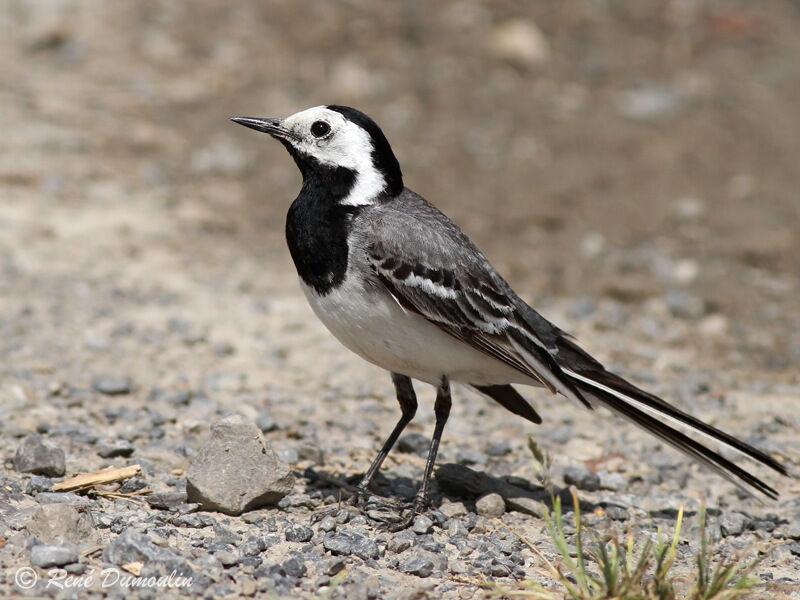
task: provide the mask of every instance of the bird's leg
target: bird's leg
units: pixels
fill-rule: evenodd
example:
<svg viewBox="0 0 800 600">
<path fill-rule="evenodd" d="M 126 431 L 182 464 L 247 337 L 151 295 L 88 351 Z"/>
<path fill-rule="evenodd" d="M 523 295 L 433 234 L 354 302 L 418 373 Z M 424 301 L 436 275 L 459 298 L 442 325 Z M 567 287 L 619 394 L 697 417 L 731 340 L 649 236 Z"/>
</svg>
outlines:
<svg viewBox="0 0 800 600">
<path fill-rule="evenodd" d="M 402 415 L 361 481 L 355 488 L 348 492 L 349 496 L 348 502 L 356 506 L 362 511 L 366 510 L 369 496 L 369 486 L 377 473 L 386 457 L 407 425 L 414 417 L 418 406 L 416 395 L 414 391 L 412 381 L 408 376 L 392 373 L 392 380 L 394 384 L 397 398 L 402 411 Z M 329 515 L 333 516 L 339 509 L 335 507 L 331 509 L 325 509 L 312 515 L 312 522 L 316 522 Z M 386 510 L 397 511 L 397 507 L 386 504 Z M 391 520 L 398 520 L 398 516 Z"/>
<path fill-rule="evenodd" d="M 391 528 L 396 531 L 407 528 L 411 525 L 416 515 L 424 511 L 427 505 L 429 484 L 436 458 L 441 437 L 451 409 L 451 397 L 449 381 L 447 377 L 443 376 L 440 385 L 437 390 L 437 396 L 434 407 L 435 417 L 435 428 L 431 443 L 421 486 L 415 498 L 411 510 L 405 519 Z"/>
<path fill-rule="evenodd" d="M 415 415 L 418 405 L 412 382 L 408 376 L 392 373 L 392 380 L 394 384 L 397 398 L 402 411 L 402 415 L 391 433 L 387 439 L 362 480 L 356 488 L 356 492 L 360 502 L 365 501 L 369 494 L 369 485 L 381 466 L 386 457 L 393 447 L 402 432 Z"/>
</svg>

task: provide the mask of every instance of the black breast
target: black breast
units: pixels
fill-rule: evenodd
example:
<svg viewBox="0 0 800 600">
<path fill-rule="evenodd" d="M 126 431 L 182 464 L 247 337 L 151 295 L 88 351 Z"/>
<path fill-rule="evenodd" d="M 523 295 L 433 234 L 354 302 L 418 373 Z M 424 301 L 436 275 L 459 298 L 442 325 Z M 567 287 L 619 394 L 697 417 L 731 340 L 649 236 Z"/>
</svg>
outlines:
<svg viewBox="0 0 800 600">
<path fill-rule="evenodd" d="M 355 181 L 355 172 L 343 168 L 323 167 L 317 164 L 314 169 L 305 171 L 303 186 L 300 193 L 289 209 L 286 224 L 286 236 L 289 249 L 300 278 L 320 295 L 325 295 L 344 281 L 348 263 L 348 246 L 347 239 L 352 219 L 362 207 L 341 205 L 338 201 L 347 196 Z"/>
</svg>

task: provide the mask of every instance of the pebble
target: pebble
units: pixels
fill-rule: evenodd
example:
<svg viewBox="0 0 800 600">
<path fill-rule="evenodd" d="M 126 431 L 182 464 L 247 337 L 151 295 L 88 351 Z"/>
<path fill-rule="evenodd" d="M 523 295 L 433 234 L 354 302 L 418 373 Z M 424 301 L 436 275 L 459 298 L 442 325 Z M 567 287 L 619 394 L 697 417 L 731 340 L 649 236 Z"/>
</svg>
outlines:
<svg viewBox="0 0 800 600">
<path fill-rule="evenodd" d="M 725 512 L 719 517 L 718 521 L 720 528 L 721 535 L 725 537 L 732 536 L 737 536 L 743 533 L 750 522 L 749 516 L 739 512 Z"/>
<path fill-rule="evenodd" d="M 307 572 L 307 568 L 302 559 L 297 556 L 295 556 L 285 561 L 282 565 L 282 570 L 289 576 L 300 578 L 305 576 Z"/>
<path fill-rule="evenodd" d="M 462 536 L 465 537 L 469 534 L 469 532 L 465 524 L 460 519 L 452 518 L 448 523 L 448 527 L 447 529 L 448 535 L 451 539 L 453 538 Z"/>
<path fill-rule="evenodd" d="M 26 488 L 26 494 L 31 495 L 41 492 L 48 492 L 52 491 L 53 481 L 49 478 L 44 476 L 36 475 L 30 479 Z"/>
<path fill-rule="evenodd" d="M 609 505 L 603 509 L 610 520 L 620 521 L 624 521 L 629 518 L 629 514 L 628 510 L 622 507 L 614 505 Z"/>
<path fill-rule="evenodd" d="M 625 90 L 618 98 L 617 107 L 620 113 L 626 117 L 639 120 L 652 120 L 668 118 L 677 114 L 683 109 L 686 103 L 685 98 L 673 90 L 659 86 L 650 86 L 634 89 Z"/>
<path fill-rule="evenodd" d="M 300 524 L 292 524 L 285 529 L 285 540 L 291 542 L 309 542 L 313 537 L 314 533 L 311 528 Z"/>
<path fill-rule="evenodd" d="M 468 512 L 463 502 L 453 502 L 445 499 L 439 507 L 440 512 L 448 519 L 463 516 Z"/>
<path fill-rule="evenodd" d="M 279 429 L 279 426 L 277 422 L 272 416 L 266 415 L 262 415 L 257 417 L 255 421 L 256 426 L 264 433 L 267 433 Z"/>
<path fill-rule="evenodd" d="M 505 513 L 506 509 L 505 501 L 501 495 L 493 492 L 482 496 L 476 500 L 476 510 L 478 515 L 489 518 L 502 516 Z"/>
<path fill-rule="evenodd" d="M 146 564 L 152 564 L 163 569 L 162 572 L 170 573 L 174 570 L 178 575 L 191 576 L 192 572 L 182 557 L 167 549 L 156 546 L 146 534 L 132 529 L 127 529 L 122 533 L 116 539 L 105 547 L 102 557 L 105 562 L 117 565 L 139 562 Z"/>
<path fill-rule="evenodd" d="M 345 533 L 335 533 L 327 535 L 323 539 L 323 547 L 334 555 L 350 555 L 353 551 L 353 537 Z"/>
<path fill-rule="evenodd" d="M 525 19 L 513 19 L 497 25 L 488 32 L 487 45 L 489 52 L 497 58 L 525 66 L 535 66 L 546 62 L 550 55 L 550 45 L 546 37 L 532 21 Z"/>
<path fill-rule="evenodd" d="M 172 510 L 176 509 L 187 502 L 187 496 L 186 492 L 155 492 L 146 496 L 146 500 L 151 507 L 166 510 Z"/>
<path fill-rule="evenodd" d="M 333 531 L 336 527 L 336 522 L 331 515 L 326 515 L 319 523 L 318 527 L 320 531 L 327 532 Z"/>
<path fill-rule="evenodd" d="M 504 456 L 512 452 L 512 448 L 510 443 L 507 439 L 494 444 L 490 446 L 486 449 L 486 453 L 490 456 L 497 457 Z"/>
<path fill-rule="evenodd" d="M 72 545 L 43 545 L 35 545 L 31 550 L 30 556 L 31 564 L 40 568 L 57 567 L 72 563 L 78 562 L 79 556 L 77 548 Z"/>
<path fill-rule="evenodd" d="M 478 451 L 467 449 L 461 449 L 457 452 L 456 461 L 461 464 L 468 465 L 484 465 L 489 461 L 486 455 Z"/>
<path fill-rule="evenodd" d="M 664 296 L 664 303 L 674 317 L 687 319 L 700 317 L 705 311 L 704 302 L 699 298 L 690 294 L 684 290 L 680 289 L 675 289 L 667 292 Z"/>
<path fill-rule="evenodd" d="M 600 479 L 598 475 L 590 473 L 588 470 L 582 467 L 568 467 L 564 469 L 564 482 L 568 485 L 574 485 L 578 488 L 587 491 L 596 491 L 600 489 Z"/>
<path fill-rule="evenodd" d="M 293 490 L 294 480 L 290 467 L 278 458 L 257 427 L 240 415 L 233 415 L 212 424 L 210 438 L 193 459 L 187 478 L 187 494 L 189 501 L 199 503 L 204 510 L 212 510 L 234 515 L 262 506 L 276 503 Z"/>
<path fill-rule="evenodd" d="M 66 473 L 65 452 L 58 446 L 37 433 L 26 436 L 16 451 L 14 459 L 15 469 L 20 472 L 29 473 L 51 477 L 61 477 Z"/>
<path fill-rule="evenodd" d="M 95 377 L 92 382 L 92 388 L 98 392 L 107 395 L 118 395 L 129 394 L 131 391 L 131 383 L 127 378 L 111 375 L 105 376 L 101 376 Z"/>
<path fill-rule="evenodd" d="M 99 443 L 97 447 L 97 452 L 99 456 L 103 458 L 125 457 L 129 457 L 134 453 L 134 448 L 132 444 L 126 440 L 117 439 Z"/>
<path fill-rule="evenodd" d="M 365 536 L 357 536 L 352 544 L 352 553 L 364 560 L 371 559 L 376 559 L 380 556 L 380 552 L 376 542 Z"/>
<path fill-rule="evenodd" d="M 408 531 L 403 531 L 393 535 L 387 543 L 387 550 L 394 553 L 400 553 L 408 549 L 413 545 L 415 538 L 414 534 Z"/>
<path fill-rule="evenodd" d="M 426 558 L 415 556 L 399 564 L 399 570 L 403 572 L 423 578 L 428 577 L 433 573 L 434 567 L 434 563 L 430 560 Z"/>
<path fill-rule="evenodd" d="M 597 473 L 599 480 L 599 487 L 604 490 L 623 491 L 628 487 L 627 479 L 619 473 L 602 470 Z"/>
<path fill-rule="evenodd" d="M 332 559 L 325 563 L 323 569 L 323 573 L 328 576 L 334 576 L 345 568 L 347 564 L 346 560 L 342 558 L 337 557 Z"/>
<path fill-rule="evenodd" d="M 412 523 L 411 530 L 415 533 L 420 535 L 429 533 L 433 526 L 433 521 L 428 517 L 424 515 L 417 515 Z"/>
<path fill-rule="evenodd" d="M 230 567 L 235 565 L 239 563 L 239 558 L 235 552 L 228 550 L 222 550 L 214 553 L 215 558 L 225 567 Z"/>
<path fill-rule="evenodd" d="M 402 453 L 416 454 L 422 456 L 427 456 L 430 446 L 430 439 L 422 434 L 413 432 L 415 433 L 408 433 L 400 437 L 397 442 L 397 450 Z"/>
</svg>

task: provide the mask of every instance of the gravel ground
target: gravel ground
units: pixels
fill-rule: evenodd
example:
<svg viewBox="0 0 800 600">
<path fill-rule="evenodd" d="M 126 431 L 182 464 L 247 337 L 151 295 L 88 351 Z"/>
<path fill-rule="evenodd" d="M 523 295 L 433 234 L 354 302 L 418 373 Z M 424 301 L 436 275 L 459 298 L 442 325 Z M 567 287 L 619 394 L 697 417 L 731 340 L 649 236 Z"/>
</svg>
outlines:
<svg viewBox="0 0 800 600">
<path fill-rule="evenodd" d="M 800 13 L 791 1 L 746 5 L 698 1 L 593 3 L 570 0 L 549 8 L 512 2 L 408 4 L 243 2 L 234 10 L 208 3 L 106 2 L 6 2 L 0 9 L 0 128 L 0 455 L 0 596 L 160 597 L 167 592 L 99 578 L 104 567 L 121 577 L 173 575 L 174 595 L 372 598 L 472 598 L 484 577 L 509 585 L 522 579 L 544 581 L 537 561 L 518 535 L 553 557 L 554 549 L 536 513 L 542 496 L 525 436 L 530 433 L 555 457 L 554 482 L 577 485 L 591 527 L 598 532 L 671 530 L 680 505 L 688 511 L 677 569 L 689 578 L 701 503 L 707 503 L 720 557 L 740 551 L 767 553 L 756 572 L 774 597 L 800 598 L 800 487 L 759 470 L 782 493 L 779 501 L 762 504 L 604 411 L 591 415 L 539 391 L 529 391 L 546 424 L 537 428 L 458 387 L 440 454 L 433 510 L 405 533 L 387 533 L 366 517 L 337 505 L 341 488 L 362 474 L 399 415 L 388 376 L 347 353 L 316 321 L 301 295 L 282 238 L 283 216 L 299 180 L 283 151 L 225 121 L 232 114 L 283 114 L 334 99 L 374 113 L 400 156 L 408 183 L 451 214 L 533 304 L 614 369 L 698 416 L 780 457 L 796 470 L 800 462 L 800 316 L 799 178 L 800 124 L 795 102 L 800 92 Z M 235 515 L 203 510 L 187 481 L 192 465 L 240 466 L 249 444 L 274 450 L 275 468 L 291 466 L 271 483 L 244 478 L 254 499 L 270 484 L 289 492 L 276 505 Z M 420 385 L 421 410 L 385 466 L 375 492 L 399 500 L 413 495 L 425 461 L 420 453 L 433 429 L 432 389 Z M 96 495 L 53 492 L 53 485 L 79 472 L 140 464 L 141 473 Z M 236 462 L 208 463 L 212 424 L 233 414 L 244 439 Z M 82 581 L 94 573 L 93 589 L 47 587 L 47 571 L 55 566 Z M 26 593 L 14 578 L 21 567 L 34 567 L 39 583 Z M 478 495 L 463 483 L 476 477 L 486 485 Z"/>
</svg>

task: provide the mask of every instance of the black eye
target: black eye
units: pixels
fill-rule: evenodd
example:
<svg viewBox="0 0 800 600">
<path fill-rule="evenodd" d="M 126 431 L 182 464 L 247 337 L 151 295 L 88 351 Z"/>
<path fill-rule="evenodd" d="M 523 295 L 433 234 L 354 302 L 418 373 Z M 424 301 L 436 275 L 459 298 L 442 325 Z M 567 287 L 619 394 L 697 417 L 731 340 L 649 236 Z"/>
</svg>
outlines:
<svg viewBox="0 0 800 600">
<path fill-rule="evenodd" d="M 322 137 L 326 135 L 330 132 L 330 125 L 323 121 L 317 121 L 312 124 L 311 129 L 311 133 L 316 137 Z"/>
</svg>

